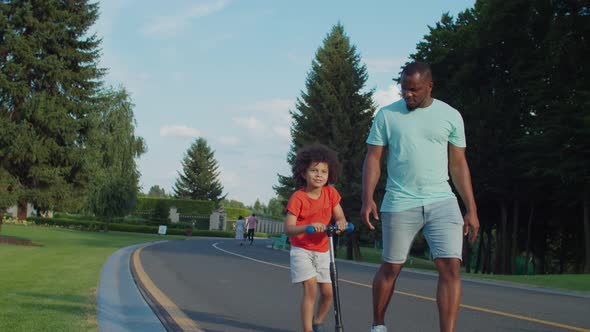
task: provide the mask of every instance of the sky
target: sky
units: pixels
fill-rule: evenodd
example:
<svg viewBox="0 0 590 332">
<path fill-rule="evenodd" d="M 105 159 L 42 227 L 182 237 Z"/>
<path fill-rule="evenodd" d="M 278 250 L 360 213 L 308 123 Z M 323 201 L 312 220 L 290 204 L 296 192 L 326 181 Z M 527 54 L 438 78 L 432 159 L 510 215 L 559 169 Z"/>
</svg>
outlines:
<svg viewBox="0 0 590 332">
<path fill-rule="evenodd" d="M 290 167 L 286 160 L 291 141 L 290 130 L 292 121 L 289 111 L 295 109 L 295 101 L 305 89 L 305 82 L 316 52 L 333 26 L 340 22 L 366 67 L 369 75 L 364 90 L 373 89 L 376 104 L 383 107 L 399 98 L 399 88 L 393 80 L 418 44 L 446 11 L 456 18 L 458 13 L 474 5 L 475 0 L 354 1 L 334 0 L 172 0 L 166 1 L 144 0 L 99 0 L 100 17 L 91 30 L 102 38 L 100 66 L 108 71 L 104 79 L 107 85 L 124 88 L 130 93 L 136 120 L 136 133 L 146 141 L 148 151 L 137 160 L 141 175 L 140 184 L 144 193 L 155 184 L 171 192 L 182 166 L 182 161 L 189 147 L 199 137 L 205 137 L 219 165 L 219 177 L 227 197 L 252 206 L 257 199 L 264 204 L 276 195 L 272 187 L 278 184 L 278 174 L 290 176 Z"/>
</svg>

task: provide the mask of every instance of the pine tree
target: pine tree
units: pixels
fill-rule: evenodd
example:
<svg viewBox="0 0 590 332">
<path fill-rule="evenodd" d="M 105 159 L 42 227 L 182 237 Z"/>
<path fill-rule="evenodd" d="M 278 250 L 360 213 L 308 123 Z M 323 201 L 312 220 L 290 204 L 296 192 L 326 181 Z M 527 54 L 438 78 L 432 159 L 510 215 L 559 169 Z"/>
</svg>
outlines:
<svg viewBox="0 0 590 332">
<path fill-rule="evenodd" d="M 291 131 L 293 140 L 287 160 L 292 166 L 297 150 L 305 145 L 317 142 L 327 145 L 336 151 L 342 164 L 342 173 L 336 185 L 342 196 L 342 206 L 349 221 L 357 219 L 360 208 L 360 198 L 362 190 L 362 174 L 361 170 L 366 149 L 365 141 L 370 128 L 375 107 L 372 100 L 373 91 L 363 91 L 367 78 L 366 66 L 361 63 L 361 58 L 345 33 L 342 24 L 336 24 L 324 40 L 316 55 L 306 81 L 306 91 L 302 92 L 296 103 L 296 110 L 290 112 L 294 122 Z M 279 197 L 289 198 L 296 188 L 291 177 L 279 175 L 279 185 L 274 187 Z"/>
<path fill-rule="evenodd" d="M 98 4 L 82 0 L 62 1 L 54 0 L 34 1 L 16 0 L 0 2 L 0 133 L 0 166 L 19 182 L 22 188 L 19 201 L 33 203 L 40 212 L 50 209 L 78 203 L 77 196 L 88 183 L 90 178 L 86 144 L 96 115 L 96 93 L 100 87 L 103 70 L 97 67 L 100 39 L 95 35 L 89 35 L 88 30 L 98 17 Z"/>
<path fill-rule="evenodd" d="M 175 183 L 173 190 L 176 197 L 199 200 L 209 200 L 218 203 L 227 195 L 222 195 L 223 187 L 218 179 L 219 175 L 218 164 L 214 157 L 214 153 L 208 145 L 204 138 L 198 138 L 190 147 L 187 151 L 182 163 L 183 169 Z"/>
</svg>

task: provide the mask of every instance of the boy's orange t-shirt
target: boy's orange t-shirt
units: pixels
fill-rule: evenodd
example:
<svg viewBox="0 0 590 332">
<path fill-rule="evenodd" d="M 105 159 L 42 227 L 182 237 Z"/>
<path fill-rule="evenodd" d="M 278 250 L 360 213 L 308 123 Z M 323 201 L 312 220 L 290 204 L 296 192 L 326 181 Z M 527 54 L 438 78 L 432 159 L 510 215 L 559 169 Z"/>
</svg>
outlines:
<svg viewBox="0 0 590 332">
<path fill-rule="evenodd" d="M 316 199 L 313 199 L 307 195 L 303 189 L 298 190 L 292 195 L 287 204 L 286 210 L 297 217 L 296 226 L 307 225 L 318 222 L 329 225 L 331 220 L 333 209 L 340 203 L 341 196 L 333 186 L 323 186 L 320 197 Z M 292 246 L 298 247 L 309 250 L 321 252 L 325 252 L 329 250 L 328 235 L 324 232 L 318 232 L 310 234 L 305 233 L 290 237 L 290 241 Z"/>
</svg>

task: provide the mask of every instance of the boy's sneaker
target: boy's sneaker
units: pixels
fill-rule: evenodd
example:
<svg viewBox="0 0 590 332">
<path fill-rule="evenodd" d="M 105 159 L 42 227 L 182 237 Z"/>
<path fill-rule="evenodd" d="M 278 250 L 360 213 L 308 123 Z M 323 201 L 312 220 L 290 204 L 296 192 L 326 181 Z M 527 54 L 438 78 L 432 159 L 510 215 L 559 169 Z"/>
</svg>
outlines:
<svg viewBox="0 0 590 332">
<path fill-rule="evenodd" d="M 316 332 L 326 332 L 324 328 L 323 324 L 319 323 L 321 324 L 313 324 L 312 327 L 313 331 Z"/>
<path fill-rule="evenodd" d="M 387 329 L 385 325 L 379 325 L 375 326 L 372 326 L 370 332 L 387 332 Z"/>
</svg>

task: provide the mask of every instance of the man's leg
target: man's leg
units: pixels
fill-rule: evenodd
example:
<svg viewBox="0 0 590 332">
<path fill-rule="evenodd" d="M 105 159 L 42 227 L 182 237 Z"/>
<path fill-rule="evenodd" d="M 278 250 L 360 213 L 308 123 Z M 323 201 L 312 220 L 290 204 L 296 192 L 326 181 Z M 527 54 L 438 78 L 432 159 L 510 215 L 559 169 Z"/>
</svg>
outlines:
<svg viewBox="0 0 590 332">
<path fill-rule="evenodd" d="M 461 294 L 460 265 L 460 260 L 456 258 L 439 258 L 434 261 L 439 274 L 437 293 L 437 301 L 439 314 L 440 332 L 450 332 L 454 331 L 456 324 L 460 302 Z"/>
<path fill-rule="evenodd" d="M 386 311 L 394 291 L 396 280 L 404 264 L 396 264 L 383 262 L 374 277 L 373 282 L 372 295 L 373 293 L 373 325 L 385 325 L 384 319 Z"/>
</svg>

